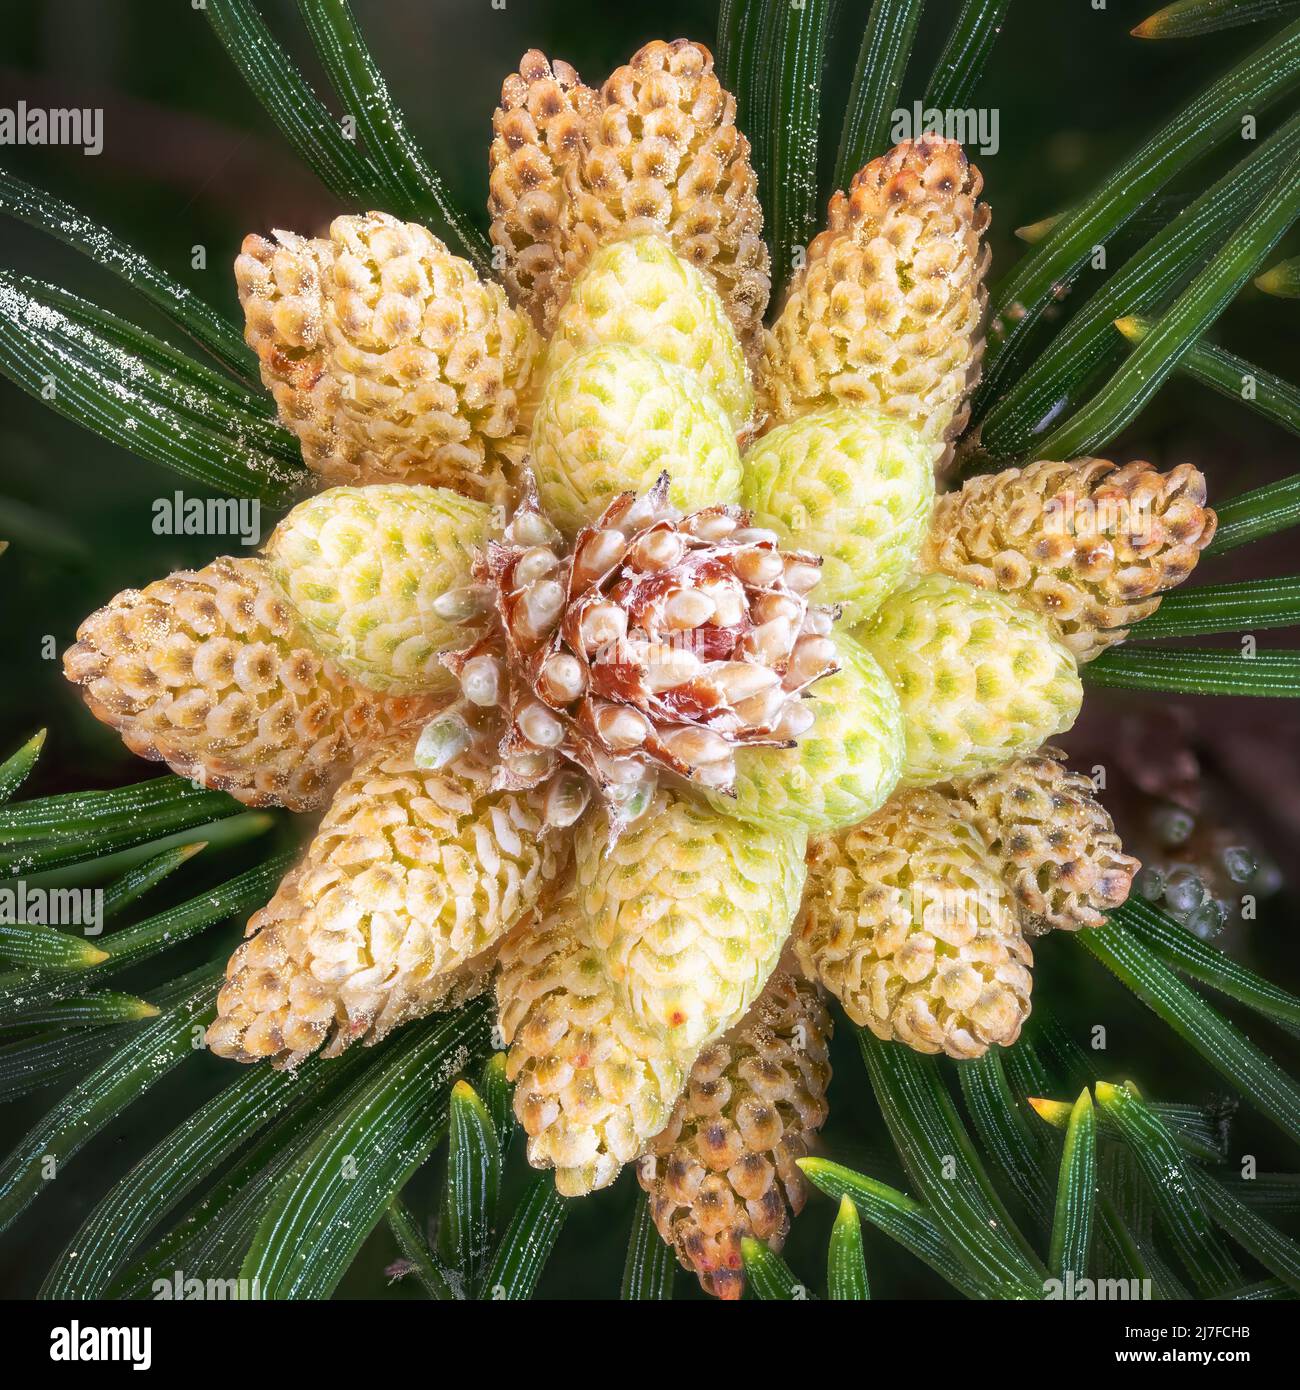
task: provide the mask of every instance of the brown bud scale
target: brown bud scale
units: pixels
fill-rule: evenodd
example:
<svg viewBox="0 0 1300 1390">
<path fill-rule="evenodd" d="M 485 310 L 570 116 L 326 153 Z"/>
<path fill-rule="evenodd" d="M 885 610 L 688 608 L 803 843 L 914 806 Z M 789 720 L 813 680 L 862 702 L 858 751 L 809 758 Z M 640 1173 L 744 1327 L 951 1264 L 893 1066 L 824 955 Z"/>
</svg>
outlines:
<svg viewBox="0 0 1300 1390">
<path fill-rule="evenodd" d="M 647 494 L 623 493 L 576 538 L 568 555 L 536 541 L 549 532 L 529 481 L 503 541 L 491 543 L 477 563 L 476 577 L 495 592 L 496 621 L 466 649 L 443 657 L 471 700 L 480 699 L 485 658 L 507 674 L 496 693 L 508 723 L 501 744 L 501 785 L 530 788 L 550 777 L 565 761 L 584 770 L 606 798 L 615 835 L 647 805 L 659 769 L 727 794 L 734 784 L 736 747 L 791 744 L 792 710 L 810 685 L 839 667 L 834 647 L 823 634 L 834 612 L 809 604 L 805 589 L 818 557 L 780 550 L 774 534 L 748 530 L 748 516 L 736 506 L 715 506 L 684 516 L 668 503 L 669 479 L 665 473 Z"/>
</svg>

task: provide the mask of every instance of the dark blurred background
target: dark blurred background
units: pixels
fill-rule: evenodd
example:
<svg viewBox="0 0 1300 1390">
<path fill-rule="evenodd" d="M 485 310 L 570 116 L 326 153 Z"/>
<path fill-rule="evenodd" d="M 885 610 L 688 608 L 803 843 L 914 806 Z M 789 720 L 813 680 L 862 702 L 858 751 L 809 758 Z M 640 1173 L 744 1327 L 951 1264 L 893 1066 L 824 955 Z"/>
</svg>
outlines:
<svg viewBox="0 0 1300 1390">
<path fill-rule="evenodd" d="M 314 234 L 342 209 L 295 158 L 231 65 L 194 0 L 0 0 L 0 105 L 103 107 L 104 149 L 95 159 L 74 150 L 3 148 L 0 163 L 98 218 L 204 297 L 239 317 L 230 266 L 244 233 L 282 227 Z M 87 714 L 42 647 L 50 636 L 61 654 L 83 616 L 119 590 L 212 558 L 211 539 L 153 535 L 151 504 L 184 480 L 99 441 L 0 380 L 0 535 L 12 541 L 1 561 L 0 751 L 6 754 L 41 725 L 52 730 L 31 793 L 113 785 L 154 774 Z M 1140 696 L 1094 690 L 1069 746 L 1083 768 L 1107 767 L 1107 799 L 1131 847 L 1170 874 L 1194 867 L 1230 910 L 1244 890 L 1225 869 L 1224 850 L 1243 850 L 1255 869 L 1247 887 L 1260 897 L 1259 920 L 1243 923 L 1231 909 L 1219 934 L 1211 909 L 1195 922 L 1238 957 L 1285 985 L 1300 979 L 1291 870 L 1300 826 L 1300 722 L 1291 704 Z M 1016 0 L 975 100 L 1000 112 L 999 153 L 979 159 L 993 211 L 994 279 L 1025 249 L 1013 230 L 1069 207 L 1179 106 L 1268 34 L 1267 25 L 1161 44 L 1129 37 L 1157 0 Z M 714 44 L 713 0 L 589 7 L 549 0 L 353 0 L 356 13 L 414 133 L 463 205 L 483 208 L 491 114 L 503 79 L 529 46 L 569 59 L 594 84 L 648 38 L 686 36 Z M 1174 379 L 1112 450 L 1114 458 L 1200 465 L 1217 500 L 1297 469 L 1297 442 L 1208 391 Z M 1107 1022 L 1116 1076 L 1132 1075 L 1157 1099 L 1210 1099 L 1216 1080 L 1093 965 L 1049 941 L 1041 947 L 1039 988 L 1085 1044 L 1092 1021 Z M 26 1291 L 114 1170 L 196 1099 L 159 1089 L 159 1114 L 130 1112 L 128 1126 L 91 1146 L 98 1159 L 69 1171 L 65 1202 L 48 1231 L 26 1221 L 0 1270 L 0 1290 Z M 573 1215 L 543 1293 L 606 1296 L 617 1278 L 631 1195 L 628 1182 Z M 46 236 L 0 219 L 1 264 L 55 282 L 165 334 L 167 326 L 119 282 Z M 1216 329 L 1218 342 L 1293 381 L 1300 375 L 1295 343 L 1300 306 L 1247 288 Z M 836 1108 L 825 1145 L 834 1156 L 890 1178 L 889 1146 L 859 1073 L 835 1087 Z M 842 0 L 824 98 L 829 160 L 868 0 Z M 1285 534 L 1206 565 L 1196 581 L 1294 572 L 1293 538 Z M 868 1232 L 873 1283 L 882 1294 L 942 1294 L 943 1287 Z M 958 8 L 956 0 L 930 0 L 902 101 L 918 98 Z M 268 21 L 314 79 L 320 73 L 292 0 L 263 0 Z M 810 1273 L 820 1267 L 832 1209 L 824 1203 L 795 1233 L 791 1258 Z M 375 1236 L 343 1291 L 374 1294 L 393 1251 Z M 1195 193 L 1243 153 L 1236 142 L 1171 188 Z M 1295 1063 L 1291 1041 L 1236 1015 L 1269 1052 Z M 1268 1167 L 1272 1136 L 1246 1120 L 1243 1132 Z M 1260 648 L 1296 645 L 1294 633 L 1266 632 Z M 841 1044 L 840 1068 L 857 1074 L 858 1060 Z M 191 269 L 192 247 L 206 247 L 207 269 Z M 1259 139 L 1278 123 L 1272 111 L 1261 116 Z M 1276 258 L 1300 251 L 1293 233 Z"/>
</svg>

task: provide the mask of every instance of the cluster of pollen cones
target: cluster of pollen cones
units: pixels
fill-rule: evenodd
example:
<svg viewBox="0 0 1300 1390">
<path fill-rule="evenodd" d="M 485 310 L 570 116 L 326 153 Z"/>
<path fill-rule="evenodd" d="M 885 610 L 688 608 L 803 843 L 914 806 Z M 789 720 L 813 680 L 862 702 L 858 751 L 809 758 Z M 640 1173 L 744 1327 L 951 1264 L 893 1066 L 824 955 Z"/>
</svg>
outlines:
<svg viewBox="0 0 1300 1390">
<path fill-rule="evenodd" d="M 490 150 L 491 235 L 504 283 L 486 279 L 426 229 L 376 211 L 338 217 L 324 236 L 248 237 L 235 269 L 249 339 L 280 414 L 324 488 L 285 515 L 261 554 L 214 562 L 119 595 L 83 623 L 65 670 L 132 750 L 252 804 L 324 813 L 307 849 L 231 959 L 208 1044 L 222 1056 L 294 1066 L 493 989 L 528 1156 L 572 1196 L 606 1185 L 633 1164 L 660 1233 L 710 1292 L 738 1297 L 744 1237 L 779 1244 L 805 1195 L 800 1166 L 827 1114 L 829 1003 L 883 1040 L 965 1059 L 1015 1040 L 1030 1010 L 1034 937 L 1100 927 L 1136 872 L 1088 778 L 1068 771 L 1052 740 L 1072 726 L 1083 696 L 1079 667 L 1119 640 L 1192 570 L 1216 523 L 1195 468 L 1050 460 L 947 486 L 981 360 L 989 211 L 961 146 L 935 136 L 902 143 L 857 173 L 766 323 L 770 266 L 748 145 L 706 49 L 686 41 L 649 43 L 597 90 L 534 51 L 505 82 Z"/>
</svg>

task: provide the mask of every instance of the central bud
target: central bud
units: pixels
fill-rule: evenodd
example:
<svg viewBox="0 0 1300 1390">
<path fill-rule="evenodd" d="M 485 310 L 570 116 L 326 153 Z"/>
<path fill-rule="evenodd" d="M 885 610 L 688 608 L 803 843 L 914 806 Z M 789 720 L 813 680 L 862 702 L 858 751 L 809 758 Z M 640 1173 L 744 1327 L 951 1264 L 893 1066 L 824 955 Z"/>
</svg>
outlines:
<svg viewBox="0 0 1300 1390">
<path fill-rule="evenodd" d="M 583 812 L 595 787 L 607 804 L 612 838 L 646 810 L 662 772 L 726 794 L 734 789 L 736 748 L 758 745 L 791 746 L 814 718 L 800 697 L 815 681 L 839 668 L 830 632 L 838 610 L 807 601 L 820 573 L 820 556 L 780 549 L 776 533 L 749 527 L 749 515 L 737 506 L 717 505 L 685 515 L 670 504 L 666 472 L 646 494 L 623 493 L 562 552 L 560 535 L 541 512 L 531 475 L 524 478 L 521 501 L 500 542 L 492 541 L 474 564 L 475 590 L 465 596 L 466 611 L 490 606 L 493 621 L 471 646 L 441 658 L 461 683 L 463 701 L 429 727 L 432 749 L 453 748 L 470 736 L 475 710 L 500 710 L 504 722 L 497 782 L 506 789 L 526 789 L 554 779 L 547 802 L 550 823 L 567 825 Z"/>
</svg>

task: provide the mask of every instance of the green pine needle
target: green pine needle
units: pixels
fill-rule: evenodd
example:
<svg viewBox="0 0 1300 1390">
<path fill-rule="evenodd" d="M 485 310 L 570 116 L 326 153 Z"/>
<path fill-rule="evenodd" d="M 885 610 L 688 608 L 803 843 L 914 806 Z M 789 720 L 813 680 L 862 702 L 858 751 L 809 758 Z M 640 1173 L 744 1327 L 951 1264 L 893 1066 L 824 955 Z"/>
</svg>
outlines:
<svg viewBox="0 0 1300 1390">
<path fill-rule="evenodd" d="M 51 980 L 25 975 L 0 976 L 0 1009 L 29 1005 L 37 996 L 50 1000 L 65 998 L 89 985 L 94 987 L 123 969 L 152 958 L 196 936 L 232 916 L 247 914 L 266 903 L 298 855 L 286 850 L 218 886 L 128 927 L 97 939 L 95 947 L 101 958 L 72 975 L 57 972 Z"/>
<path fill-rule="evenodd" d="M 0 873 L 16 875 L 83 861 L 117 850 L 147 843 L 163 835 L 188 829 L 243 812 L 242 805 L 224 793 L 197 788 L 178 776 L 169 775 L 115 790 L 66 793 L 0 806 Z"/>
<path fill-rule="evenodd" d="M 493 1052 L 486 1061 L 480 1077 L 480 1090 L 492 1121 L 503 1161 L 508 1155 L 512 1139 L 517 1126 L 513 1115 L 511 1087 L 507 1078 L 507 1056 L 505 1052 Z"/>
<path fill-rule="evenodd" d="M 1087 1278 L 1093 1233 L 1097 1175 L 1096 1166 L 1096 1128 L 1091 1096 L 1085 1088 L 1070 1112 L 1062 1155 L 1048 1262 L 1051 1275 L 1066 1284 Z"/>
<path fill-rule="evenodd" d="M 1192 1157 L 1204 1162 L 1220 1163 L 1226 1156 L 1217 1119 L 1199 1107 L 1191 1105 L 1153 1102 L 1151 1108 L 1166 1126 L 1180 1147 Z M 1064 1131 L 1068 1126 L 1074 1107 L 1068 1102 L 1033 1096 L 1027 1102 L 1040 1118 L 1055 1128 Z M 1111 1122 L 1103 1111 L 1098 1118 L 1102 1131 L 1110 1134 Z"/>
<path fill-rule="evenodd" d="M 628 1244 L 620 1292 L 623 1301 L 671 1301 L 677 1262 L 673 1251 L 660 1237 L 652 1218 L 648 1196 L 643 1193 L 637 1202 Z"/>
<path fill-rule="evenodd" d="M 72 886 L 84 887 L 110 880 L 105 886 L 104 917 L 113 916 L 205 848 L 215 852 L 235 848 L 265 834 L 282 822 L 275 814 L 261 811 L 247 811 L 124 849 L 25 875 L 27 884 L 48 888 Z"/>
<path fill-rule="evenodd" d="M 1241 1283 L 1241 1274 L 1230 1252 L 1218 1235 L 1185 1159 L 1167 1128 L 1143 1102 L 1129 1082 L 1121 1086 L 1099 1081 L 1094 1088 L 1097 1103 L 1122 1137 L 1145 1179 L 1164 1231 L 1201 1296 L 1214 1297 Z"/>
<path fill-rule="evenodd" d="M 1120 647 L 1110 649 L 1084 668 L 1084 679 L 1088 684 L 1116 688 L 1188 694 L 1248 696 L 1262 698 L 1300 698 L 1300 651 L 1254 652 L 1244 647 L 1241 651 Z"/>
<path fill-rule="evenodd" d="M 812 1296 L 786 1263 L 764 1243 L 750 1237 L 741 1237 L 741 1250 L 745 1271 L 747 1288 L 752 1297 L 762 1301 L 806 1301 Z"/>
<path fill-rule="evenodd" d="M 1272 422 L 1293 433 L 1300 434 L 1300 388 L 1265 370 L 1221 348 L 1203 341 L 1195 341 L 1177 365 L 1177 370 L 1191 379 L 1208 386 L 1226 398 L 1240 402 Z M 1115 326 L 1129 343 L 1141 343 L 1151 331 L 1152 321 L 1137 316 L 1116 319 Z"/>
<path fill-rule="evenodd" d="M 66 202 L 6 172 L 0 170 L 0 211 L 55 237 L 122 279 L 249 386 L 257 385 L 256 363 L 238 328 L 189 289 L 110 231 Z"/>
<path fill-rule="evenodd" d="M 776 64 L 775 47 L 779 31 L 778 21 L 785 16 L 782 0 L 735 0 L 729 19 L 731 37 L 730 52 L 731 89 L 736 100 L 738 125 L 748 134 L 751 146 L 751 157 L 760 190 L 766 190 L 770 138 L 773 77 Z"/>
<path fill-rule="evenodd" d="M 1300 524 L 1300 472 L 1238 496 L 1218 507 L 1219 527 L 1206 554 L 1217 555 Z"/>
<path fill-rule="evenodd" d="M 1206 943 L 1171 917 L 1135 896 L 1112 916 L 1166 964 L 1236 1000 L 1262 1015 L 1291 1028 L 1300 1029 L 1300 998 L 1264 979 L 1240 964 L 1222 950 Z"/>
<path fill-rule="evenodd" d="M 863 1248 L 860 1219 L 854 1202 L 846 1195 L 842 1198 L 829 1241 L 827 1283 L 829 1299 L 836 1301 L 858 1301 L 870 1299 L 870 1292 Z"/>
<path fill-rule="evenodd" d="M 565 1200 L 556 1193 L 554 1177 L 550 1171 L 544 1170 L 533 1175 L 524 1196 L 517 1205 L 507 1228 L 500 1240 L 481 1285 L 480 1298 L 493 1301 L 517 1301 L 531 1298 L 547 1262 L 552 1255 L 568 1210 Z"/>
<path fill-rule="evenodd" d="M 50 926 L 18 922 L 0 924 L 0 957 L 28 969 L 79 970 L 99 964 L 108 958 L 108 953 L 89 940 L 60 931 Z M 5 890 L 15 893 L 22 890 L 15 888 Z"/>
<path fill-rule="evenodd" d="M 1300 1246 L 1271 1223 L 1259 1216 L 1233 1194 L 1225 1185 L 1203 1170 L 1197 1170 L 1193 1182 L 1204 1208 L 1223 1232 L 1287 1285 L 1293 1292 L 1300 1293 Z"/>
<path fill-rule="evenodd" d="M 441 1264 L 422 1233 L 416 1220 L 399 1196 L 394 1198 L 385 1215 L 386 1222 L 404 1257 L 410 1262 L 414 1276 L 431 1299 L 438 1301 L 454 1301 L 457 1296 L 450 1274 Z"/>
<path fill-rule="evenodd" d="M 159 1015 L 158 1007 L 137 996 L 119 992 L 105 991 L 35 1004 L 25 1009 L 19 1009 L 0 1017 L 0 1030 L 30 1029 L 39 1027 L 74 1028 L 107 1027 L 115 1024 L 137 1022 Z"/>
<path fill-rule="evenodd" d="M 333 1292 L 369 1232 L 382 1220 L 391 1200 L 432 1151 L 446 1130 L 450 1074 L 487 1049 L 489 1032 L 486 1005 L 481 998 L 450 1014 L 414 1023 L 401 1030 L 381 1056 L 373 1059 L 352 1089 L 342 1113 L 298 1154 L 265 1199 L 263 1214 L 244 1261 L 240 1276 L 256 1284 L 265 1298 L 327 1298 Z M 332 1232 L 328 1241 L 317 1238 L 323 1228 Z"/>
<path fill-rule="evenodd" d="M 299 0 L 299 9 L 336 94 L 355 124 L 375 173 L 372 202 L 394 214 L 430 223 L 486 277 L 492 274 L 491 250 L 486 237 L 449 195 L 442 181 L 425 159 L 364 40 L 347 0 Z"/>
<path fill-rule="evenodd" d="M 876 1097 L 908 1174 L 954 1252 L 993 1296 L 1041 1298 L 1044 1266 L 1012 1220 L 964 1130 L 932 1057 L 923 1057 L 903 1045 L 880 1042 L 861 1028 L 856 1033 Z"/>
<path fill-rule="evenodd" d="M 293 1073 L 279 1072 L 286 1085 L 270 1094 L 261 1110 L 241 1126 L 235 1143 L 229 1139 L 245 1102 L 237 1097 L 238 1080 L 212 1101 L 216 1109 L 194 1112 L 195 1132 L 184 1122 L 148 1157 L 156 1172 L 165 1170 L 169 1154 L 176 1154 L 175 1165 L 185 1175 L 185 1155 L 193 1153 L 188 1165 L 200 1182 L 214 1172 L 222 1173 L 215 1185 L 196 1197 L 193 1185 L 179 1175 L 177 1192 L 170 1202 L 166 1191 L 158 1204 L 159 1211 L 192 1198 L 165 1231 L 137 1250 L 129 1261 L 116 1263 L 106 1294 L 112 1297 L 148 1297 L 158 1280 L 170 1282 L 179 1268 L 189 1277 L 229 1279 L 250 1245 L 263 1216 L 268 1195 L 304 1148 L 337 1122 L 351 1102 L 357 1079 L 387 1051 L 387 1042 L 374 1049 L 351 1048 L 338 1058 L 309 1057 Z M 107 1228 L 114 1220 L 115 1192 L 110 1191 L 97 1215 Z M 123 1209 L 135 1216 L 140 1207 L 124 1200 Z M 244 1075 L 275 1069 L 251 1068 Z M 228 1096 L 230 1109 L 217 1104 Z M 148 1172 L 143 1162 L 135 1172 Z"/>
<path fill-rule="evenodd" d="M 113 1278 L 162 1216 L 177 1206 L 246 1144 L 251 1132 L 315 1092 L 330 1064 L 318 1058 L 307 1061 L 294 1074 L 267 1068 L 244 1068 L 220 1093 L 190 1113 L 182 1123 L 138 1161 L 126 1176 L 110 1188 L 84 1221 L 48 1273 L 41 1295 L 48 1299 L 105 1297 Z M 219 1194 L 214 1193 L 207 1215 L 215 1218 Z"/>
<path fill-rule="evenodd" d="M 860 1216 L 931 1268 L 966 1298 L 988 1297 L 987 1286 L 969 1272 L 964 1261 L 949 1246 L 933 1216 L 919 1203 L 904 1193 L 886 1184 L 823 1158 L 797 1159 L 797 1164 L 813 1185 L 838 1201 L 846 1197 L 852 1200 Z"/>
<path fill-rule="evenodd" d="M 1102 390 L 1070 420 L 1052 431 L 1039 447 L 1044 458 L 1076 458 L 1109 444 L 1135 417 L 1257 269 L 1300 212 L 1300 158 L 1287 167 L 1275 185 L 1265 191 L 1240 228 L 1150 330 Z"/>
<path fill-rule="evenodd" d="M 203 12 L 243 79 L 300 159 L 345 206 L 365 206 L 374 201 L 370 195 L 376 184 L 375 173 L 354 140 L 346 138 L 341 122 L 323 104 L 288 52 L 278 43 L 251 0 L 206 0 Z"/>
<path fill-rule="evenodd" d="M 831 0 L 806 0 L 799 6 L 785 5 L 777 22 L 775 65 L 771 97 L 769 150 L 770 164 L 766 203 L 774 284 L 785 284 L 798 255 L 805 251 L 821 221 L 817 175 L 821 93 Z"/>
<path fill-rule="evenodd" d="M 982 1058 L 958 1064 L 957 1071 L 965 1104 L 984 1149 L 997 1170 L 1044 1230 L 1050 1226 L 1053 1200 L 1052 1187 L 1044 1169 L 1050 1153 L 1040 1127 L 1031 1124 L 1006 1075 L 1003 1051 L 993 1047 Z"/>
<path fill-rule="evenodd" d="M 1067 411 L 1075 406 L 1109 363 L 1123 356 L 1112 325 L 1117 316 L 1161 308 L 1225 244 L 1263 188 L 1274 182 L 1300 150 L 1300 116 L 1294 116 L 1171 219 L 1156 219 L 1147 241 L 1111 273 L 1044 346 L 1037 358 L 1012 380 L 1009 376 L 1000 398 L 989 406 L 981 428 L 981 446 L 996 458 L 1045 457 L 1037 441 Z M 1141 209 L 1127 226 L 1136 224 L 1142 217 Z"/>
<path fill-rule="evenodd" d="M 1145 943 L 1114 918 L 1106 927 L 1083 932 L 1070 940 L 1072 945 L 1096 958 L 1216 1070 L 1220 1072 L 1248 1103 L 1267 1117 L 1295 1142 L 1300 1142 L 1300 1085 L 1175 975 Z"/>
<path fill-rule="evenodd" d="M 1002 332 L 990 342 L 976 408 L 980 415 L 1003 389 L 1019 364 L 1023 345 L 1049 306 L 1056 302 L 1061 288 L 1070 284 L 1098 245 L 1103 245 L 1146 202 L 1194 160 L 1239 133 L 1241 112 L 1259 113 L 1300 84 L 1300 21 L 1264 43 L 1187 104 L 1113 172 L 991 290 L 991 311 Z"/>
<path fill-rule="evenodd" d="M 1247 632 L 1300 624 L 1300 575 L 1273 578 L 1179 589 L 1163 597 L 1155 613 L 1135 624 L 1130 630 L 1130 641 L 1179 637 L 1192 637 L 1227 632 Z"/>
<path fill-rule="evenodd" d="M 875 157 L 885 152 L 891 144 L 891 113 L 898 108 L 902 82 L 924 6 L 924 0 L 873 0 L 863 33 L 839 145 L 833 180 L 834 189 L 847 189 L 853 175 Z"/>
<path fill-rule="evenodd" d="M 0 805 L 10 800 L 29 775 L 36 763 L 44 746 L 47 730 L 41 729 L 0 765 Z"/>
<path fill-rule="evenodd" d="M 973 95 L 1009 8 L 1010 0 L 965 0 L 928 83 L 925 106 L 941 110 L 965 109 L 971 105 Z"/>
<path fill-rule="evenodd" d="M 203 966 L 177 985 L 185 991 L 177 1004 L 137 1032 L 121 1048 L 104 1059 L 98 1069 L 52 1107 L 16 1145 L 0 1165 L 0 1232 L 7 1228 L 27 1206 L 53 1185 L 51 1181 L 90 1139 L 148 1091 L 173 1068 L 194 1055 L 193 1038 L 195 1028 L 212 1017 L 220 976 L 216 966 Z"/>
<path fill-rule="evenodd" d="M 473 1290 L 489 1254 L 495 1227 L 501 1176 L 501 1154 L 496 1128 L 485 1104 L 469 1084 L 460 1079 L 452 1088 L 449 1106 L 449 1134 L 447 1168 L 438 1231 L 438 1252 L 445 1264 L 454 1270 L 466 1290 Z"/>
<path fill-rule="evenodd" d="M 1191 37 L 1258 22 L 1279 19 L 1300 10 L 1298 0 L 1176 0 L 1150 16 L 1130 31 L 1136 37 L 1153 40 Z"/>
<path fill-rule="evenodd" d="M 55 304 L 48 289 L 0 271 L 0 371 L 16 385 L 64 417 L 115 444 L 220 493 L 282 506 L 307 475 L 278 427 L 259 416 L 229 406 L 195 379 L 187 382 L 143 356 L 130 352 L 87 323 L 84 311 L 76 321 Z"/>
<path fill-rule="evenodd" d="M 107 920 L 118 915 L 211 844 L 210 840 L 199 840 L 179 844 L 128 868 L 105 887 L 103 903 L 104 915 Z M 233 824 L 241 818 L 235 817 L 221 824 Z M 100 865 L 104 861 L 91 861 Z"/>
</svg>

